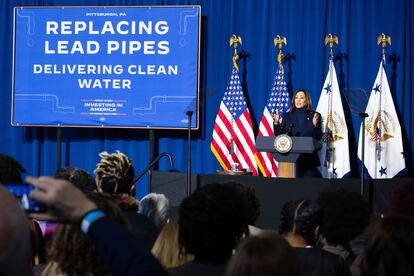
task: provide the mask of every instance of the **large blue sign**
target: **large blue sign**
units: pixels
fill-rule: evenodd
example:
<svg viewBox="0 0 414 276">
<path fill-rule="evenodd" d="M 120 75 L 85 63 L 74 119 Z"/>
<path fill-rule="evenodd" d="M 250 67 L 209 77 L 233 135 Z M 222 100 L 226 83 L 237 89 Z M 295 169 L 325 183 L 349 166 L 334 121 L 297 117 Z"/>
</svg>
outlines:
<svg viewBox="0 0 414 276">
<path fill-rule="evenodd" d="M 193 111 L 196 117 L 192 117 L 192 128 L 198 128 L 199 47 L 200 37 L 200 6 L 184 6 L 158 7 L 15 7 L 13 103 L 11 123 L 16 126 L 25 125 L 99 127 L 175 128 L 184 130 L 188 125 L 187 111 Z"/>
</svg>

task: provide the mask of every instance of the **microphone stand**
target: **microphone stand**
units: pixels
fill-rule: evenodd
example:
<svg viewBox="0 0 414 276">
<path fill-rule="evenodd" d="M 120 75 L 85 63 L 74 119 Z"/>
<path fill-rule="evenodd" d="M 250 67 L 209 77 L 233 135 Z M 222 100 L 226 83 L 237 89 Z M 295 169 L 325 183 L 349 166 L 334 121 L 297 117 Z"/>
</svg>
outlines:
<svg viewBox="0 0 414 276">
<path fill-rule="evenodd" d="M 290 123 L 286 133 L 288 136 L 292 136 L 293 123 Z"/>
<path fill-rule="evenodd" d="M 61 166 L 62 152 L 62 129 L 63 128 L 59 127 L 57 129 L 57 169 L 59 169 L 63 166 Z"/>
<path fill-rule="evenodd" d="M 188 146 L 187 165 L 187 197 L 190 196 L 191 192 L 191 124 L 193 111 L 187 111 L 186 114 L 188 117 Z"/>
<path fill-rule="evenodd" d="M 362 111 L 359 115 L 361 119 L 362 123 L 362 129 L 361 134 L 362 138 L 362 143 L 361 162 L 361 167 L 360 186 L 360 193 L 363 197 L 364 195 L 364 170 L 365 152 L 365 118 L 369 117 L 368 116 L 368 114 L 363 112 Z"/>
<path fill-rule="evenodd" d="M 282 134 L 287 134 L 286 127 L 285 123 L 283 121 L 280 125 L 280 129 L 279 133 Z"/>
<path fill-rule="evenodd" d="M 166 156 L 168 157 L 171 168 L 173 165 L 173 160 L 172 155 L 166 152 L 163 152 L 156 158 L 144 169 L 134 178 L 133 183 L 135 183 L 150 169 L 163 157 Z M 148 193 L 151 193 L 151 177 L 148 182 Z"/>
</svg>

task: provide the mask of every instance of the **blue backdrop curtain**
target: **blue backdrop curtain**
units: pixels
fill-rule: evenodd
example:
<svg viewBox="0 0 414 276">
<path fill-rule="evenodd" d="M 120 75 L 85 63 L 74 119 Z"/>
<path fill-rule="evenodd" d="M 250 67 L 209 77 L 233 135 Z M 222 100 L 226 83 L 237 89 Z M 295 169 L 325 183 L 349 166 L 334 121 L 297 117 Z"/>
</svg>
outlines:
<svg viewBox="0 0 414 276">
<path fill-rule="evenodd" d="M 380 63 L 380 48 L 375 41 L 382 32 L 392 37 L 392 45 L 387 48 L 387 74 L 403 132 L 407 174 L 413 175 L 413 86 L 414 82 L 413 69 L 413 26 L 414 5 L 411 0 L 390 1 L 386 0 L 330 0 L 290 0 L 218 0 L 192 1 L 172 0 L 168 1 L 108 0 L 17 0 L 13 1 L 0 1 L 1 55 L 0 65 L 1 79 L 0 123 L 2 132 L 0 136 L 1 152 L 16 157 L 27 169 L 29 175 L 51 175 L 56 168 L 56 129 L 39 127 L 10 127 L 12 77 L 13 29 L 13 6 L 80 6 L 91 5 L 102 6 L 117 5 L 121 6 L 152 5 L 181 5 L 198 4 L 202 6 L 202 29 L 200 107 L 200 130 L 193 133 L 192 148 L 192 172 L 197 173 L 213 173 L 220 167 L 209 148 L 215 117 L 231 71 L 233 50 L 229 47 L 229 38 L 233 33 L 241 36 L 243 40 L 239 65 L 246 98 L 252 114 L 256 132 L 276 68 L 276 50 L 273 45 L 273 38 L 277 35 L 286 36 L 288 43 L 284 49 L 286 74 L 290 93 L 299 88 L 310 90 L 315 108 L 327 73 L 329 49 L 322 43 L 326 34 L 331 33 L 339 36 L 339 44 L 335 49 L 335 62 L 341 91 L 365 91 L 369 95 Z M 99 160 L 98 153 L 104 150 L 111 152 L 121 150 L 133 160 L 137 172 L 149 163 L 148 131 L 141 130 L 93 129 L 63 129 L 62 164 L 81 167 L 91 173 Z M 187 142 L 186 131 L 173 131 L 161 130 L 155 132 L 157 154 L 168 150 L 174 157 L 174 170 L 186 172 Z M 350 149 L 354 178 L 359 176 L 356 153 L 360 121 L 358 116 L 353 115 L 346 104 L 348 129 L 351 133 Z M 139 197 L 146 193 L 145 179 L 138 185 Z M 159 167 L 162 171 L 170 169 L 167 160 L 162 160 Z"/>
</svg>

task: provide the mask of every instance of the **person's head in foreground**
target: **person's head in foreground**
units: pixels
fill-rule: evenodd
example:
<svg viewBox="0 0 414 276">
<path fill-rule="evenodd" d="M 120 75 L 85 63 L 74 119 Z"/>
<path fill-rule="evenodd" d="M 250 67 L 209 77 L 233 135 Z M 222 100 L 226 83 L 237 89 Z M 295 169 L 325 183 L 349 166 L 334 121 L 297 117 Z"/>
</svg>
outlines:
<svg viewBox="0 0 414 276">
<path fill-rule="evenodd" d="M 182 265 L 194 259 L 195 258 L 191 255 L 181 252 L 178 241 L 178 236 L 179 226 L 177 222 L 170 220 L 163 227 L 157 238 L 151 251 L 154 256 L 159 260 L 163 267 L 168 269 Z"/>
<path fill-rule="evenodd" d="M 95 179 L 83 169 L 77 168 L 71 166 L 68 166 L 57 169 L 54 175 L 55 178 L 67 180 L 73 184 L 81 190 L 85 192 L 92 192 L 97 190 Z"/>
<path fill-rule="evenodd" d="M 324 190 L 319 194 L 318 201 L 322 211 L 322 219 L 320 231 L 321 234 L 325 243 L 329 245 L 335 246 L 339 245 L 350 251 L 350 243 L 357 235 L 362 234 L 369 223 L 370 215 L 369 204 L 360 194 L 353 191 L 342 189 L 338 189 L 336 190 Z"/>
<path fill-rule="evenodd" d="M 0 275 L 31 275 L 31 266 L 32 256 L 30 234 L 26 216 L 20 207 L 16 199 L 4 188 L 0 185 Z"/>
<path fill-rule="evenodd" d="M 263 276 L 272 276 L 276 275 L 281 276 L 297 276 L 301 275 L 299 261 L 292 249 L 282 236 L 281 236 L 275 231 L 266 230 L 254 236 L 250 236 L 241 242 L 237 248 L 235 253 L 232 257 L 227 267 L 226 276 L 254 276 L 258 275 Z"/>
<path fill-rule="evenodd" d="M 135 194 L 134 176 L 135 174 L 134 169 L 132 165 L 132 161 L 123 153 L 119 151 L 111 154 L 105 151 L 99 154 L 101 160 L 96 166 L 94 172 L 96 176 L 96 182 L 99 190 L 106 193 L 113 194 L 126 194 L 134 196 Z"/>
<path fill-rule="evenodd" d="M 321 221 L 321 210 L 318 204 L 310 200 L 299 200 L 297 201 L 290 201 L 284 204 L 281 211 L 281 217 L 279 227 L 279 233 L 285 237 L 291 246 L 296 247 L 301 247 L 312 246 L 315 244 L 319 234 L 319 228 Z"/>
<path fill-rule="evenodd" d="M 371 224 L 366 233 L 367 240 L 366 241 L 361 270 L 361 275 L 368 276 L 391 276 L 395 275 L 402 276 L 410 276 L 414 275 L 414 218 L 400 215 L 390 215 L 378 220 Z"/>
<path fill-rule="evenodd" d="M 247 218 L 244 201 L 240 194 L 233 188 L 225 185 L 217 184 L 209 184 L 199 188 L 191 195 L 183 200 L 179 209 L 179 243 L 183 248 L 183 252 L 194 255 L 196 261 L 207 263 L 224 264 L 231 257 L 232 251 L 237 245 L 241 238 L 247 231 Z"/>
</svg>

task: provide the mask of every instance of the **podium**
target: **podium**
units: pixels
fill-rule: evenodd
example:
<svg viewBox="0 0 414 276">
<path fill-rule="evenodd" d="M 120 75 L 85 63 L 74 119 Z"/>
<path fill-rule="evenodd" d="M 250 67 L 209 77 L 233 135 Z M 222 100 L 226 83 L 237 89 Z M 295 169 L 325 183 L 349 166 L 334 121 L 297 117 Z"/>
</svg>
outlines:
<svg viewBox="0 0 414 276">
<path fill-rule="evenodd" d="M 291 136 L 292 142 L 292 147 L 290 151 L 286 153 L 282 153 L 278 151 L 275 147 L 275 136 L 258 136 L 256 139 L 256 151 L 261 152 L 267 152 L 271 154 L 275 160 L 279 162 L 279 176 L 287 178 L 295 178 L 297 173 L 296 168 L 296 163 L 301 154 L 310 154 L 317 150 L 321 149 L 322 146 L 320 142 L 312 137 L 305 137 Z"/>
</svg>

